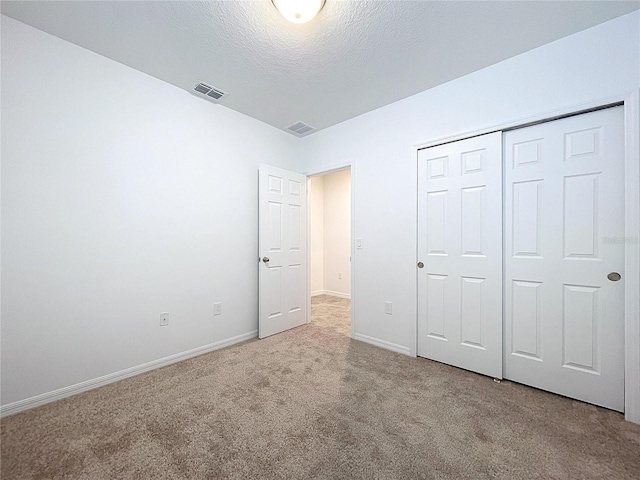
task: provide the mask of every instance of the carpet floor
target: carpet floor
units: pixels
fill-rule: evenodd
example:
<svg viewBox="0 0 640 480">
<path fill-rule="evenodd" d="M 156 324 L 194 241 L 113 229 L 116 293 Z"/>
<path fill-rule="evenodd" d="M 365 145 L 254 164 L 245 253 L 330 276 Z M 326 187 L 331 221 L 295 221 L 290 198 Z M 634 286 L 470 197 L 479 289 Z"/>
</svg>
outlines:
<svg viewBox="0 0 640 480">
<path fill-rule="evenodd" d="M 621 414 L 506 381 L 495 383 L 491 379 L 431 361 L 399 355 L 349 338 L 349 301 L 323 296 L 314 298 L 312 323 L 263 340 L 255 340 L 204 355 L 2 419 L 1 424 L 1 470 L 3 479 L 207 479 L 212 478 L 361 479 L 482 479 L 489 478 L 520 479 L 636 479 L 640 478 L 640 426 L 625 422 Z"/>
</svg>

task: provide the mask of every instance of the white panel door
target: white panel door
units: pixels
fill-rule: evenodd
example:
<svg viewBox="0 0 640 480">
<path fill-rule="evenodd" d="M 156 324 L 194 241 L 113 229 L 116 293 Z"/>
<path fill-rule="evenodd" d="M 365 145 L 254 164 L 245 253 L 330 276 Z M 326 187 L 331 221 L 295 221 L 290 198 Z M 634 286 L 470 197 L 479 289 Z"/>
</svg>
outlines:
<svg viewBox="0 0 640 480">
<path fill-rule="evenodd" d="M 623 302 L 624 280 L 624 194 L 623 171 L 624 162 L 623 113 L 621 106 L 511 131 L 505 134 L 505 378 L 620 411 L 624 408 L 624 321 Z M 611 272 L 620 273 L 622 280 L 614 281 L 607 278 Z"/>
<path fill-rule="evenodd" d="M 307 273 L 307 195 L 306 176 L 267 165 L 260 165 L 259 174 L 259 337 L 263 338 L 306 323 L 307 309 L 306 293 Z"/>
<path fill-rule="evenodd" d="M 502 378 L 502 218 L 501 133 L 494 133 L 422 150 L 418 154 L 418 261 L 418 355 L 497 378 Z"/>
</svg>

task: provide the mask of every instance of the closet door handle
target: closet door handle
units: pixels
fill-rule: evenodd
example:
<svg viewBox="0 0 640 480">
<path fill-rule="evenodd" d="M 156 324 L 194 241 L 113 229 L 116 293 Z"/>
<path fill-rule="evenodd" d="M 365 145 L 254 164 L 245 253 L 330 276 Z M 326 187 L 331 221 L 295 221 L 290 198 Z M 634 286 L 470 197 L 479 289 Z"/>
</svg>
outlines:
<svg viewBox="0 0 640 480">
<path fill-rule="evenodd" d="M 610 281 L 615 282 L 619 281 L 621 279 L 621 275 L 617 272 L 612 272 L 608 274 L 607 277 Z"/>
</svg>

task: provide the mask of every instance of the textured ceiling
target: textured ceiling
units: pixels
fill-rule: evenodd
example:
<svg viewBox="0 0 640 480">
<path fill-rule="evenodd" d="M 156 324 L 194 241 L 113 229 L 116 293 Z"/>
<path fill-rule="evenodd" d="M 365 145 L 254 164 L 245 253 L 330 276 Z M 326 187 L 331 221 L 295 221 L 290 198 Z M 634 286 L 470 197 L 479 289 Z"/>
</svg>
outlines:
<svg viewBox="0 0 640 480">
<path fill-rule="evenodd" d="M 550 1 L 534 2 L 512 1 L 350 1 L 328 0 L 316 19 L 304 25 L 291 24 L 281 17 L 270 1 L 184 1 L 2 1 L 2 13 L 189 91 L 196 82 L 203 81 L 230 93 L 221 104 L 279 128 L 284 128 L 299 120 L 321 129 L 480 69 L 536 47 L 640 8 L 639 1 Z"/>
</svg>

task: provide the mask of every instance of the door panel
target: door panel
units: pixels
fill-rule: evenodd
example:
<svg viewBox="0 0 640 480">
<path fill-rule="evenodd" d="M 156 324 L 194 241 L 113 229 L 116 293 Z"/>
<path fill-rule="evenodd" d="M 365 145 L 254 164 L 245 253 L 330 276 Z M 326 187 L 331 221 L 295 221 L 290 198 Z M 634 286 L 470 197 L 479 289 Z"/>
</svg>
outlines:
<svg viewBox="0 0 640 480">
<path fill-rule="evenodd" d="M 307 264 L 306 176 L 266 165 L 261 165 L 259 172 L 259 254 L 261 259 L 259 269 L 259 337 L 263 338 L 306 323 L 307 311 L 306 292 Z M 269 258 L 265 263 L 264 258 Z"/>
<path fill-rule="evenodd" d="M 502 378 L 502 212 L 501 133 L 495 133 L 422 150 L 418 154 L 419 193 L 418 220 L 418 259 L 426 266 L 418 271 L 418 355 L 498 378 Z"/>
<path fill-rule="evenodd" d="M 507 132 L 504 137 L 506 197 L 505 202 L 505 378 L 620 411 L 624 408 L 624 321 L 623 302 L 624 280 L 624 245 L 606 239 L 624 236 L 623 121 L 622 107 L 616 107 Z M 620 272 L 622 280 L 614 283 L 606 278 L 609 272 Z"/>
</svg>

